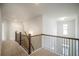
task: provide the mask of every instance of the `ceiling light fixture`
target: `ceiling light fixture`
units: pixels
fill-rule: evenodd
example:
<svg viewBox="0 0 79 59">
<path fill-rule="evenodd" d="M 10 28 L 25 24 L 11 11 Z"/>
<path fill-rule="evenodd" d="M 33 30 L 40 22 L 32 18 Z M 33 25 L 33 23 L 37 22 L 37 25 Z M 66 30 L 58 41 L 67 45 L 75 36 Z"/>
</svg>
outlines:
<svg viewBox="0 0 79 59">
<path fill-rule="evenodd" d="M 62 21 L 64 20 L 68 18 L 69 17 L 62 17 L 58 19 Z"/>
<path fill-rule="evenodd" d="M 37 6 L 40 4 L 38 3 L 33 3 Z"/>
</svg>

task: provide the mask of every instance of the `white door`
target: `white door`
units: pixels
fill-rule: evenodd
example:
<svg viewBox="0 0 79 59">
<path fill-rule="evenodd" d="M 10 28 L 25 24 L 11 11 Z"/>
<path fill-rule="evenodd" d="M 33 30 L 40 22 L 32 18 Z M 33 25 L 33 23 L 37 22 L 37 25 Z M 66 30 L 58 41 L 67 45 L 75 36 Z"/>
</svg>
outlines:
<svg viewBox="0 0 79 59">
<path fill-rule="evenodd" d="M 62 21 L 58 21 L 57 24 L 57 35 L 66 36 L 71 37 L 75 37 L 75 20 L 74 19 L 72 20 Z"/>
<path fill-rule="evenodd" d="M 66 20 L 62 21 L 58 21 L 57 24 L 57 35 L 62 36 L 63 36 L 67 37 L 65 36 L 70 37 L 75 37 L 75 20 L 73 19 L 74 20 L 70 20 L 64 21 Z M 64 44 L 63 42 L 63 38 L 62 40 L 61 38 L 57 40 L 57 45 L 61 44 L 60 45 L 60 46 L 61 47 L 57 48 L 59 52 L 59 48 L 61 52 L 64 52 L 62 53 L 59 54 L 63 54 L 68 55 L 68 51 L 69 49 L 68 45 L 70 45 L 68 43 Z M 71 50 L 70 54 L 71 53 L 72 55 L 72 49 Z M 71 44 L 71 48 L 72 48 L 72 46 Z M 68 42 L 68 41 L 67 40 L 67 42 Z M 72 42 L 71 41 L 71 43 L 72 43 Z M 64 50 L 65 50 L 66 51 L 64 51 Z"/>
</svg>

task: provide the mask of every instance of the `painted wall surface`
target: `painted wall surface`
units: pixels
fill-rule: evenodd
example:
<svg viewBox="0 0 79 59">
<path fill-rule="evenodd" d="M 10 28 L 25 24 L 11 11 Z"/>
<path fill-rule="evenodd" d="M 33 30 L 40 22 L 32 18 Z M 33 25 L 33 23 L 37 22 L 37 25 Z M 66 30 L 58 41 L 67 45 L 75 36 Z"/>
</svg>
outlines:
<svg viewBox="0 0 79 59">
<path fill-rule="evenodd" d="M 55 35 L 57 35 L 57 21 L 59 21 L 61 17 L 70 17 L 76 20 L 76 18 L 79 14 L 79 13 L 78 9 L 79 11 L 78 7 L 79 8 L 77 4 L 54 4 L 52 5 L 51 3 L 49 8 L 48 6 L 48 12 L 43 15 L 43 33 Z M 51 44 L 50 45 L 51 40 L 49 43 L 48 41 L 49 37 L 48 39 L 43 37 L 42 46 L 45 47 L 50 48 Z M 60 55 L 64 53 L 61 52 L 63 51 L 63 47 L 61 47 L 61 49 L 58 48 L 54 49 L 58 51 Z M 59 42 L 59 44 L 55 43 L 58 45 L 62 46 L 62 45 L 59 39 L 60 44 Z M 77 35 L 78 35 L 78 33 L 77 31 L 79 30 L 77 28 L 75 32 L 77 33 L 76 36 Z M 79 23 L 75 24 L 78 26 L 77 24 L 79 24 Z M 57 46 L 55 45 L 55 47 L 59 47 Z M 56 39 L 55 39 L 56 41 L 58 40 Z M 78 47 L 78 42 L 77 45 Z M 77 20 L 79 20 L 78 18 Z M 52 43 L 53 43 L 54 42 L 52 42 Z M 78 55 L 78 54 L 77 53 L 77 55 Z M 78 36 L 77 36 L 77 37 L 78 37 Z"/>
<path fill-rule="evenodd" d="M 9 39 L 14 40 L 15 38 L 15 31 L 21 32 L 19 31 L 24 32 L 25 31 L 29 33 L 29 32 L 33 34 L 33 35 L 38 34 L 39 34 L 43 31 L 41 30 L 42 28 L 42 16 L 40 15 L 38 15 L 32 18 L 30 17 L 29 19 L 29 14 L 26 10 L 26 8 L 25 10 L 26 6 L 22 6 L 22 4 L 3 4 L 2 7 L 2 14 L 3 22 L 7 22 L 6 23 L 5 27 L 6 35 L 8 35 L 6 39 Z"/>
<path fill-rule="evenodd" d="M 1 14 L 1 6 L 0 8 L 0 56 L 1 54 L 1 46 L 2 34 L 2 30 L 1 21 L 2 23 Z"/>
</svg>

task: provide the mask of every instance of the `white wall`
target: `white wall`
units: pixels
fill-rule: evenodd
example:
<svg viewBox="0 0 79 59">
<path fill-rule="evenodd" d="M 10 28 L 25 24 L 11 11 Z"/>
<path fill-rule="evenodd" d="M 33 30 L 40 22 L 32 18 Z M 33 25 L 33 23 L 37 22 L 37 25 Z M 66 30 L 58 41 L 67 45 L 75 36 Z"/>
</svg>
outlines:
<svg viewBox="0 0 79 59">
<path fill-rule="evenodd" d="M 2 30 L 1 21 L 2 23 L 1 14 L 1 5 L 0 7 L 0 56 L 1 54 L 1 46 L 2 34 Z"/>
<path fill-rule="evenodd" d="M 15 31 L 18 31 L 19 32 L 19 31 L 24 31 L 25 30 L 26 32 L 31 32 L 32 33 L 33 32 L 33 36 L 34 34 L 40 34 L 43 31 L 41 30 L 42 29 L 42 16 L 41 15 L 38 15 L 32 18 L 32 17 L 29 18 L 29 13 L 27 12 L 26 6 L 24 6 L 22 4 L 4 4 L 2 5 L 2 18 L 3 18 L 3 22 L 7 24 L 5 25 L 5 30 L 6 32 L 5 33 L 7 37 L 6 37 L 6 39 L 11 39 L 11 40 L 14 40 L 15 39 Z M 23 26 L 25 26 L 23 27 Z M 24 28 L 24 29 L 23 28 Z M 8 35 L 8 36 L 7 36 Z"/>
<path fill-rule="evenodd" d="M 79 16 L 77 16 L 76 20 L 77 18 L 76 23 L 76 34 L 77 36 L 75 37 L 79 38 L 79 33 L 78 35 L 79 31 Z"/>
<path fill-rule="evenodd" d="M 43 33 L 56 35 L 57 33 L 57 28 L 56 19 L 53 18 L 52 15 L 48 14 L 45 14 L 43 17 Z"/>
<path fill-rule="evenodd" d="M 29 20 L 29 30 L 28 28 L 29 31 L 27 32 L 32 32 L 33 34 L 34 35 L 43 33 L 42 32 L 42 15 L 38 15 L 34 17 Z"/>
<path fill-rule="evenodd" d="M 78 10 L 78 5 L 76 4 L 50 4 L 48 6 L 47 5 L 48 11 L 43 14 L 43 32 L 46 33 L 50 33 L 48 34 L 52 33 L 50 34 L 56 34 L 57 30 L 57 28 L 56 21 L 60 19 L 58 18 L 65 17 L 72 17 L 72 18 L 76 16 L 77 16 L 79 11 L 78 12 L 79 8 Z M 50 32 L 49 30 L 50 28 Z"/>
<path fill-rule="evenodd" d="M 43 33 L 55 35 L 57 35 L 57 20 L 58 22 L 59 18 L 64 17 L 69 17 L 73 18 L 74 16 L 75 20 L 76 20 L 75 16 L 76 18 L 79 14 L 79 8 L 77 4 L 52 4 L 54 5 L 50 4 L 49 6 L 51 7 L 46 6 L 48 7 L 48 11 L 43 15 Z M 50 42 L 51 43 L 52 42 L 53 43 L 51 40 L 49 43 L 48 40 L 45 38 L 43 38 L 42 46 L 45 47 L 50 48 L 51 46 Z M 61 55 L 62 53 L 62 51 L 61 53 L 62 49 L 63 48 L 59 49 L 57 47 L 57 49 Z M 78 33 L 75 35 L 79 35 L 78 34 L 79 31 L 75 32 Z M 60 46 L 61 46 L 61 45 L 59 42 Z M 78 22 L 78 24 L 79 24 L 79 23 Z M 55 40 L 56 40 L 56 39 L 55 38 Z M 56 50 L 56 49 L 55 48 L 55 50 Z"/>
</svg>

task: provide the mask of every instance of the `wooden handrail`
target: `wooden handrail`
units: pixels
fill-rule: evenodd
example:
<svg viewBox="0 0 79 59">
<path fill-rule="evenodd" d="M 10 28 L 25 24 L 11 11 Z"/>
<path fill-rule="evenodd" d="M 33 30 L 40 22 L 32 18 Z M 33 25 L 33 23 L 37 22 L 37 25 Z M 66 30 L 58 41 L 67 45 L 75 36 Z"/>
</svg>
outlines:
<svg viewBox="0 0 79 59">
<path fill-rule="evenodd" d="M 41 36 L 43 34 L 38 34 L 36 35 L 32 35 L 31 37 Z"/>
<path fill-rule="evenodd" d="M 61 36 L 55 35 L 43 34 L 36 34 L 38 35 L 34 35 L 30 37 L 42 36 L 42 35 L 45 36 L 55 37 L 60 38 L 70 39 L 75 40 L 79 40 L 79 38 L 74 38 Z"/>
</svg>

